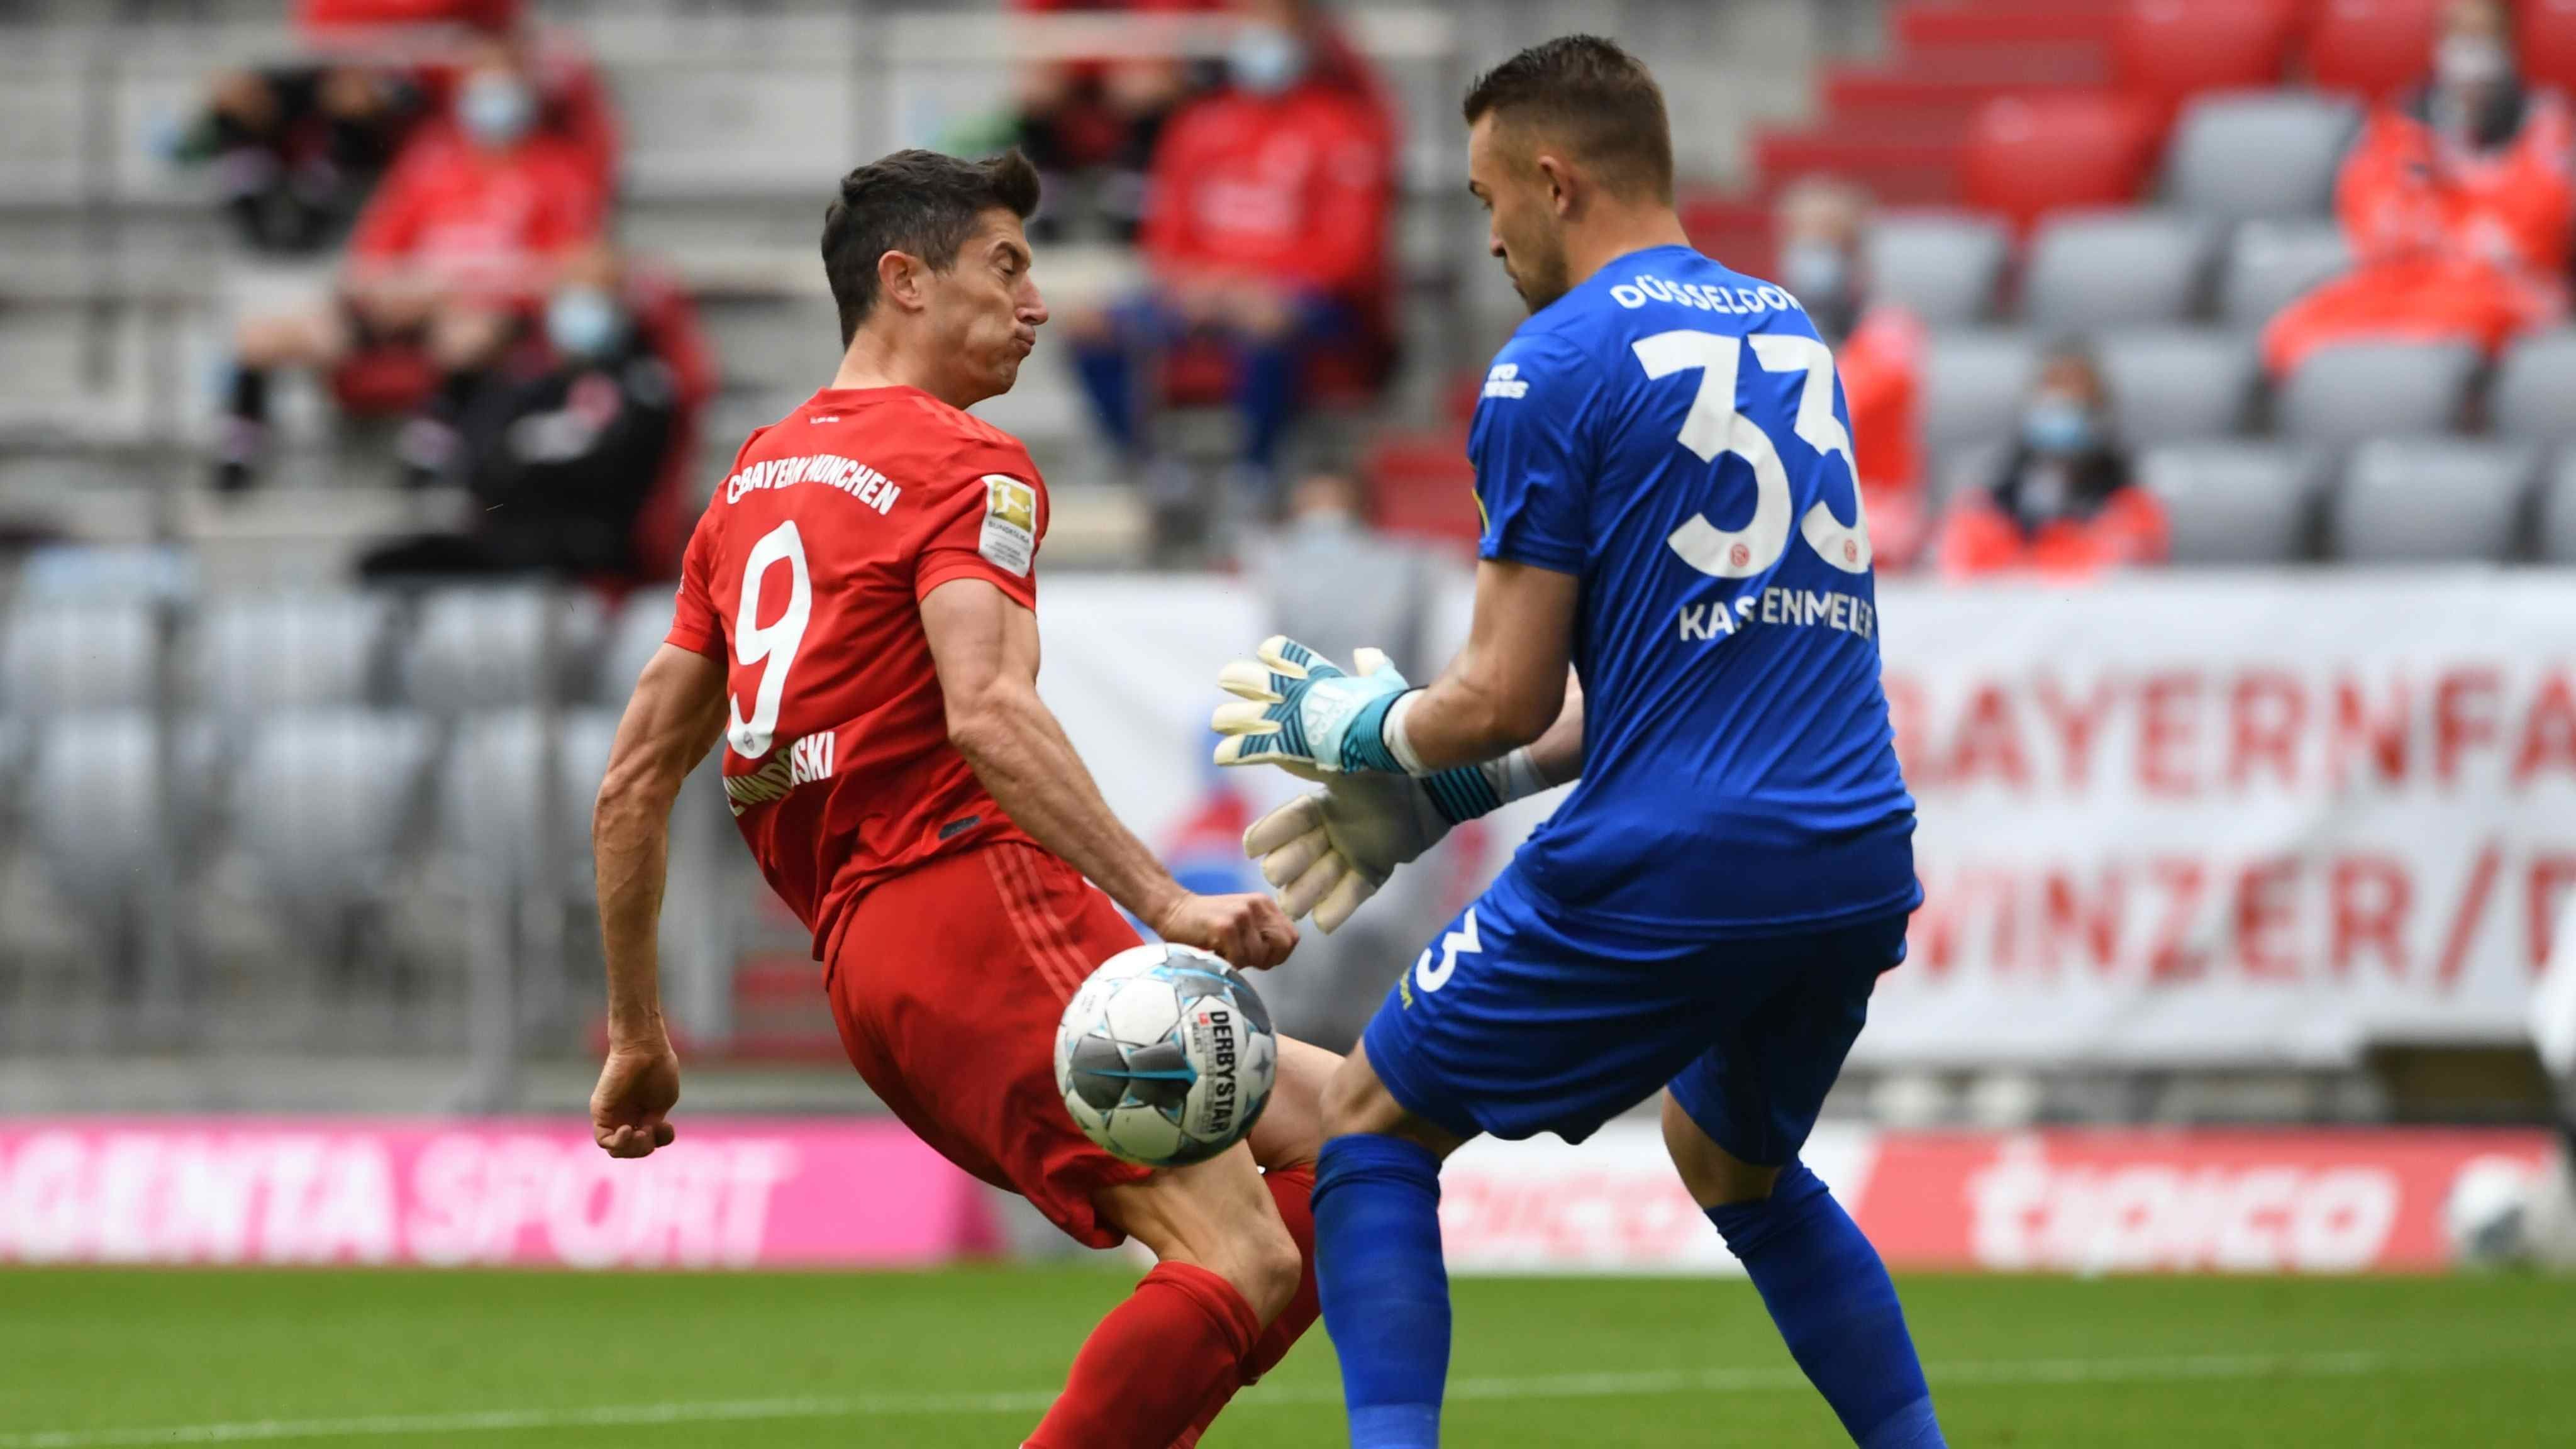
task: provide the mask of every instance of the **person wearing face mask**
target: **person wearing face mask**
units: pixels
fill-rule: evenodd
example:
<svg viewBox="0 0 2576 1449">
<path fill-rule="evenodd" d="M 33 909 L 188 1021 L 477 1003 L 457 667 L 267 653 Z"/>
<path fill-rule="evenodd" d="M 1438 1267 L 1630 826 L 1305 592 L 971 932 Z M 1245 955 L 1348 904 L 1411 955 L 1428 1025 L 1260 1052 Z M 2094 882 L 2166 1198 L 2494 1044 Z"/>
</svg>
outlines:
<svg viewBox="0 0 2576 1449">
<path fill-rule="evenodd" d="M 2500 0 L 2455 0 L 2444 9 L 2428 81 L 2400 103 L 2374 112 L 2344 164 L 2337 185 L 2337 210 L 2356 262 L 2351 269 L 2299 298 L 2268 324 L 2263 341 L 2266 366 L 2286 375 L 2317 349 L 2344 341 L 2378 339 L 2467 339 L 2494 352 L 2514 337 L 2566 316 L 2571 248 L 2576 248 L 2576 133 L 2565 97 L 2524 85 L 2514 56 L 2510 11 Z"/>
<path fill-rule="evenodd" d="M 1902 307 L 1872 297 L 1866 260 L 1871 200 L 1860 188 L 1832 178 L 1812 177 L 1784 189 L 1776 213 L 1781 282 L 1800 302 L 1834 353 L 1851 420 L 1852 440 L 1878 568 L 1902 569 L 1912 562 L 1923 546 L 1929 522 L 1923 497 L 1918 404 L 1925 334 L 1921 323 Z"/>
<path fill-rule="evenodd" d="M 471 341 L 471 351 L 440 358 L 446 372 L 428 405 L 405 426 L 397 446 L 414 483 L 458 486 L 471 501 L 469 533 L 424 535 L 377 549 L 360 564 L 365 577 L 543 571 L 569 576 L 623 578 L 639 576 L 637 524 L 645 503 L 682 455 L 691 391 L 664 353 L 685 356 L 691 339 L 669 335 L 676 314 L 656 303 L 651 281 L 632 281 L 614 250 L 596 243 L 568 256 L 526 336 L 495 332 Z"/>
<path fill-rule="evenodd" d="M 374 374 L 417 378 L 397 406 L 407 406 L 434 377 L 426 356 L 461 351 L 491 326 L 491 315 L 534 307 L 554 256 L 597 235 L 606 197 L 596 158 L 583 144 L 546 125 L 547 110 L 524 38 L 505 32 L 473 40 L 441 114 L 415 131 L 358 221 L 331 305 L 310 311 L 245 319 L 238 330 L 214 481 L 226 492 L 247 486 L 265 451 L 269 374 L 286 365 L 332 369 L 343 399 L 360 400 L 345 363 L 368 358 Z"/>
<path fill-rule="evenodd" d="M 1952 502 L 1943 519 L 1938 546 L 1939 569 L 1950 578 L 2028 571 L 2060 576 L 2088 576 L 2112 569 L 2161 562 L 2168 552 L 2168 529 L 2160 503 L 2131 480 L 2129 461 L 2111 425 L 2111 402 L 2103 377 L 2088 350 L 2062 343 L 2045 361 L 2022 421 L 2019 440 L 1991 488 L 1970 490 Z"/>
<path fill-rule="evenodd" d="M 1310 367 L 1330 352 L 1368 376 L 1383 370 L 1388 323 L 1393 143 L 1386 109 L 1354 57 L 1305 0 L 1240 0 L 1224 88 L 1187 106 L 1167 127 L 1153 165 L 1151 209 L 1141 238 L 1151 281 L 1144 295 L 1074 321 L 1076 364 L 1105 431 L 1140 477 L 1162 477 L 1148 451 L 1146 378 L 1159 381 L 1158 361 L 1192 343 L 1219 351 L 1230 374 L 1230 400 L 1244 424 L 1240 485 L 1267 504 L 1278 448 L 1301 405 Z"/>
</svg>

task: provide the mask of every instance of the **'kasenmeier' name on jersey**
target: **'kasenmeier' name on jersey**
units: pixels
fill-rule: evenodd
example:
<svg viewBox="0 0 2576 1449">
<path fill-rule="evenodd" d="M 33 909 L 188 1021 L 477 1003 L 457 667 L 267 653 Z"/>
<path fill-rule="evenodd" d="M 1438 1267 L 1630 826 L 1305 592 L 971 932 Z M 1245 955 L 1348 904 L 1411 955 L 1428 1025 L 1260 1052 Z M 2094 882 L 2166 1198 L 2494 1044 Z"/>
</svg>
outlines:
<svg viewBox="0 0 2576 1449">
<path fill-rule="evenodd" d="M 1753 315 L 1766 311 L 1805 310 L 1795 298 L 1775 285 L 1724 287 L 1700 283 L 1673 282 L 1651 274 L 1639 274 L 1630 281 L 1610 286 L 1610 295 L 1623 309 L 1636 310 L 1653 301 L 1700 310 L 1739 315 Z"/>
<path fill-rule="evenodd" d="M 824 483 L 853 496 L 882 515 L 889 513 L 901 490 L 899 486 L 873 468 L 847 457 L 826 454 L 791 457 L 759 462 L 730 477 L 726 486 L 726 502 L 735 504 L 748 491 L 790 487 L 809 482 Z"/>
</svg>

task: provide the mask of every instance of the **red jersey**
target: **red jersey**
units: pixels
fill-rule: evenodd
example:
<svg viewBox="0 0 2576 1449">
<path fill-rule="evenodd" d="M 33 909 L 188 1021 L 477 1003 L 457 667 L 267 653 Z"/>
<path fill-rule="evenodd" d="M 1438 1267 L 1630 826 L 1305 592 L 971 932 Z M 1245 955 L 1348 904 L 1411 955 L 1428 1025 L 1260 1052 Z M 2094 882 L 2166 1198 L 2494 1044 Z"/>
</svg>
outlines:
<svg viewBox="0 0 2576 1449">
<path fill-rule="evenodd" d="M 936 586 L 965 577 L 990 581 L 1023 607 L 1035 607 L 1034 557 L 1049 519 L 1044 484 L 1016 439 L 914 388 L 823 390 L 780 422 L 753 433 L 707 506 L 688 544 L 669 643 L 726 661 L 730 712 L 722 748 L 724 787 L 741 831 L 771 886 L 814 935 L 819 960 L 840 915 L 871 886 L 933 859 L 996 840 L 1026 841 L 948 740 L 944 702 L 918 604 Z"/>
<path fill-rule="evenodd" d="M 1192 103 L 1170 122 L 1154 158 L 1154 202 L 1142 240 L 1152 261 L 1170 272 L 1209 272 L 1261 278 L 1367 304 L 1385 289 L 1389 269 L 1388 222 L 1392 192 L 1391 153 L 1382 116 L 1365 95 L 1312 80 L 1275 97 L 1230 88 Z"/>
<path fill-rule="evenodd" d="M 530 274 L 530 264 L 593 237 L 599 230 L 603 197 L 591 160 L 578 144 L 550 133 L 536 133 L 505 152 L 480 148 L 450 126 L 440 123 L 407 145 L 361 217 L 349 246 L 361 261 L 403 260 L 429 269 L 448 285 L 475 292 L 517 295 L 541 288 L 545 279 Z"/>
</svg>

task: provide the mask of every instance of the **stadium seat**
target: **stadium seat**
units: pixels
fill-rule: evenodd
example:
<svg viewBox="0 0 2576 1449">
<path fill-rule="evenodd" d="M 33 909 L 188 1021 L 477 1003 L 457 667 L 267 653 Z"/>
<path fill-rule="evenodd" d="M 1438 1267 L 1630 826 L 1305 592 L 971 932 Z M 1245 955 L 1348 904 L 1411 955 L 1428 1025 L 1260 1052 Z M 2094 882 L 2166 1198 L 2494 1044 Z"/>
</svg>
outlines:
<svg viewBox="0 0 2576 1449">
<path fill-rule="evenodd" d="M 2524 0 L 2520 7 L 2518 56 L 2527 81 L 2576 94 L 2576 0 Z"/>
<path fill-rule="evenodd" d="M 2263 327 L 2288 303 L 2318 284 L 2345 271 L 2352 261 L 2349 247 L 2338 224 L 2322 220 L 2254 220 L 2239 225 L 2229 247 L 2220 286 L 2219 317 L 2224 326 L 2251 331 Z"/>
<path fill-rule="evenodd" d="M 2222 442 L 2154 447 L 2141 454 L 2137 466 L 2139 480 L 2165 505 L 2170 533 L 2171 562 L 2179 566 L 2273 564 L 2309 556 L 2320 467 L 2315 455 L 2274 444 Z"/>
<path fill-rule="evenodd" d="M 2299 16 L 2292 0 L 2128 0 L 2121 8 L 2114 36 L 2115 59 L 2121 88 L 2154 104 L 2160 115 L 2169 116 L 2187 98 L 2208 90 L 2262 87 L 2279 78 Z"/>
<path fill-rule="evenodd" d="M 2312 19 L 2306 47 L 2310 71 L 2317 85 L 2374 100 L 2385 99 L 2421 79 L 2428 71 L 2438 15 L 2448 0 L 2322 0 Z"/>
<path fill-rule="evenodd" d="M 593 677 L 590 698 L 602 705 L 621 710 L 633 692 L 634 684 L 666 636 L 672 624 L 675 586 L 649 585 L 632 590 L 620 604 L 604 640 L 599 665 Z"/>
<path fill-rule="evenodd" d="M 1936 515 L 1956 497 L 1982 490 L 1989 490 L 2000 480 L 2005 464 L 2016 448 L 2016 439 L 2008 435 L 1988 437 L 1959 447 L 1931 471 L 1927 508 Z"/>
<path fill-rule="evenodd" d="M 212 607 L 203 617 L 196 657 L 202 675 L 201 698 L 220 715 L 237 719 L 283 711 L 349 706 L 364 702 L 383 641 L 389 606 L 381 594 L 229 600 Z"/>
<path fill-rule="evenodd" d="M 504 880 L 519 880 L 531 873 L 540 831 L 539 801 L 546 794 L 542 775 L 547 765 L 544 723 L 534 711 L 520 710 L 472 717 L 462 725 L 442 771 L 439 789 L 440 838 L 451 850 Z M 559 714 L 553 797 L 563 885 L 577 893 L 591 887 L 589 833 L 593 806 L 607 763 L 619 715 L 608 709 L 580 709 Z"/>
<path fill-rule="evenodd" d="M 432 747 L 432 731 L 426 718 L 408 713 L 344 710 L 276 716 L 255 729 L 232 785 L 233 837 L 255 863 L 269 899 L 293 909 L 324 909 L 373 900 L 385 893 L 417 813 L 422 775 Z"/>
<path fill-rule="evenodd" d="M 595 594 L 546 590 L 533 586 L 461 586 L 436 590 L 422 600 L 415 634 L 401 668 L 406 699 L 442 714 L 514 706 L 546 696 L 567 699 L 596 667 L 596 653 L 604 628 L 604 611 Z M 553 639 L 548 639 L 548 597 L 553 598 Z"/>
<path fill-rule="evenodd" d="M 2207 329 L 2156 329 L 2114 333 L 2097 341 L 2097 352 L 2107 379 L 2122 435 L 2134 445 L 2151 446 L 2227 436 L 2242 427 L 2258 383 L 2259 363 L 2249 338 Z"/>
<path fill-rule="evenodd" d="M 2312 354 L 2285 383 L 2278 399 L 2277 420 L 2281 433 L 2294 440 L 2333 446 L 2351 445 L 2369 437 L 2436 434 L 2460 425 L 2469 389 L 2482 360 L 2476 347 L 2466 342 L 2384 342 L 2335 345 Z"/>
<path fill-rule="evenodd" d="M 1964 448 L 2011 435 L 2037 362 L 2037 347 L 2029 336 L 2017 331 L 1997 330 L 1936 334 L 1927 350 L 1921 405 L 1924 441 L 1935 468 Z"/>
<path fill-rule="evenodd" d="M 2576 565 L 2576 448 L 2560 454 L 2547 476 L 2538 516 L 2537 554 L 2542 561 L 2558 565 Z"/>
<path fill-rule="evenodd" d="M 2041 224 L 2033 243 L 2024 283 L 2023 312 L 2029 324 L 2047 333 L 2087 332 L 2106 327 L 2175 322 L 2196 311 L 2203 296 L 2217 233 L 2207 222 L 2165 211 L 2123 210 L 2057 214 Z"/>
<path fill-rule="evenodd" d="M 205 783 L 216 778 L 210 732 L 196 719 L 180 723 L 173 788 L 165 792 L 158 767 L 153 717 L 139 709 L 56 715 L 45 722 L 35 739 L 29 777 L 28 840 L 66 902 L 94 929 L 114 942 L 124 937 L 141 893 L 147 887 L 154 834 L 166 824 L 174 831 L 173 850 L 183 863 L 205 826 Z"/>
<path fill-rule="evenodd" d="M 2576 329 L 2564 329 L 2524 338 L 2506 352 L 2496 376 L 2489 408 L 2494 431 L 2507 436 L 2556 443 L 2576 442 Z"/>
<path fill-rule="evenodd" d="M 2167 152 L 2165 187 L 2167 201 L 2185 211 L 2221 220 L 2322 216 L 2329 210 L 2337 168 L 2361 114 L 2348 99 L 2292 91 L 2222 92 L 2199 97 L 2185 107 Z"/>
<path fill-rule="evenodd" d="M 1958 211 L 1883 214 L 1873 227 L 1868 249 L 1873 297 L 1905 308 L 1927 327 L 1976 326 L 1990 317 L 2010 246 L 2003 228 L 1992 219 Z"/>
<path fill-rule="evenodd" d="M 0 635 L 0 707 L 23 717 L 49 717 L 70 711 L 141 708 L 150 701 L 155 650 L 152 611 L 147 604 L 134 602 L 113 604 L 46 603 L 13 611 Z"/>
<path fill-rule="evenodd" d="M 1996 97 L 1980 107 L 1972 120 L 1963 163 L 1963 189 L 1970 205 L 1998 213 L 2022 229 L 2052 210 L 2122 204 L 2135 200 L 2152 165 L 2153 120 L 2143 103 L 2111 93 L 2076 92 Z"/>
<path fill-rule="evenodd" d="M 2539 465 L 2539 450 L 2530 445 L 2435 437 L 2372 439 L 2355 451 L 2332 503 L 2329 532 L 2332 557 L 2357 562 L 2502 561 L 2516 553 L 2520 520 Z"/>
</svg>

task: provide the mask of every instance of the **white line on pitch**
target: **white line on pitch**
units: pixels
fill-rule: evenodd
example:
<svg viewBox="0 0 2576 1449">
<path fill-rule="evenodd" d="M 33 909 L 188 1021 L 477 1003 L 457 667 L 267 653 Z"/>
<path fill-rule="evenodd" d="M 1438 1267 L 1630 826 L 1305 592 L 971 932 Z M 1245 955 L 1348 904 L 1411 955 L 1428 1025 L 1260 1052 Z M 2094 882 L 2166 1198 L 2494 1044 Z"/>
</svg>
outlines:
<svg viewBox="0 0 2576 1449">
<path fill-rule="evenodd" d="M 439 1435 L 706 1423 L 1041 1413 L 1053 1400 L 1052 1390 L 980 1394 L 806 1397 L 610 1405 L 584 1409 L 531 1409 L 0 1433 L 0 1449 L 114 1449 L 118 1446 L 178 1445 Z M 2357 1376 L 2399 1366 L 2375 1351 L 2289 1355 L 2218 1355 L 1965 1362 L 1934 1366 L 1927 1372 L 1934 1385 L 2031 1385 Z M 1579 1399 L 1684 1393 L 1747 1393 L 1803 1387 L 1805 1378 L 1791 1369 L 1746 1368 L 1697 1371 L 1621 1372 L 1462 1379 L 1448 1385 L 1449 1400 Z M 1336 1385 L 1284 1386 L 1253 1389 L 1242 1402 L 1245 1408 L 1339 1403 Z"/>
</svg>

